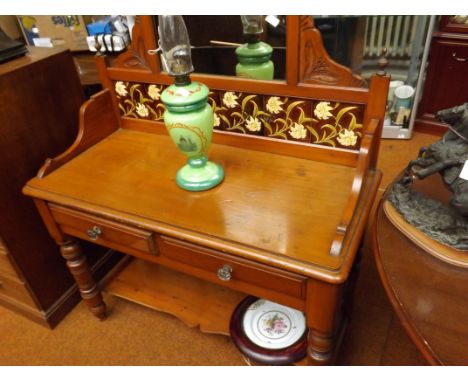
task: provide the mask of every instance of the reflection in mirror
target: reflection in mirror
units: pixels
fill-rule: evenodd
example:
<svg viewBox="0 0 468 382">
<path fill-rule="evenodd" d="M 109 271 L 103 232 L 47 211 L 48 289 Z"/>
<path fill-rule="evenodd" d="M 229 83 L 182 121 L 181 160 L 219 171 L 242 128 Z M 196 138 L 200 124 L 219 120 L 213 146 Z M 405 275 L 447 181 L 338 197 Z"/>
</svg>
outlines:
<svg viewBox="0 0 468 382">
<path fill-rule="evenodd" d="M 371 75 L 378 71 L 378 61 L 383 49 L 387 48 L 389 64 L 387 68 L 393 79 L 403 81 L 411 86 L 415 85 L 419 70 L 423 48 L 423 42 L 427 32 L 429 17 L 420 15 L 412 16 L 394 16 L 390 15 L 380 16 L 326 16 L 314 15 L 312 26 L 320 32 L 321 43 L 332 61 L 350 69 L 355 76 L 361 76 L 362 81 L 352 80 L 343 86 L 359 87 L 365 86 Z M 196 73 L 230 76 L 236 76 L 235 68 L 238 62 L 235 51 L 245 41 L 241 17 L 236 15 L 223 16 L 215 15 L 202 16 L 191 15 L 183 17 L 187 27 L 192 48 L 192 60 Z M 286 32 L 287 23 L 286 16 L 268 16 L 263 18 L 263 32 L 260 39 L 273 47 L 272 61 L 274 65 L 274 80 L 284 80 L 286 71 Z M 321 70 L 323 51 L 312 52 L 304 45 L 301 64 L 304 69 L 300 74 L 302 80 L 308 83 L 333 84 L 341 80 L 342 75 L 324 77 Z M 308 17 L 300 16 L 300 44 L 310 44 L 307 39 L 313 37 L 311 24 L 304 22 Z M 277 24 L 271 20 L 277 20 Z"/>
<path fill-rule="evenodd" d="M 237 48 L 246 42 L 243 31 L 243 27 L 240 16 L 234 15 L 223 16 L 215 15 L 183 15 L 188 32 L 191 45 L 192 61 L 196 73 L 235 76 L 238 59 L 235 52 Z M 274 72 L 273 79 L 278 80 L 285 79 L 286 64 L 286 16 L 263 17 L 263 31 L 259 39 L 273 48 L 271 60 L 274 65 Z M 156 15 L 153 20 L 156 26 L 158 22 Z"/>
<path fill-rule="evenodd" d="M 263 33 L 263 16 L 259 15 L 242 15 L 241 18 L 245 43 L 238 47 L 235 52 L 239 62 L 236 66 L 236 76 L 245 78 L 267 80 L 272 80 L 274 73 L 274 66 L 271 59 L 273 48 L 268 44 L 260 40 Z"/>
</svg>

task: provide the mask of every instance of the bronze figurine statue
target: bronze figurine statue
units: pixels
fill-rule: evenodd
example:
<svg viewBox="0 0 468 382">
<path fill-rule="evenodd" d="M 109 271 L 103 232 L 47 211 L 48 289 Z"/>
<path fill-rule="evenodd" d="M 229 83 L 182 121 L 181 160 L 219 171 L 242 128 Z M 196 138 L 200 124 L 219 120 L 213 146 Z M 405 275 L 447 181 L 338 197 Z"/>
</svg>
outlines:
<svg viewBox="0 0 468 382">
<path fill-rule="evenodd" d="M 468 160 L 468 103 L 437 112 L 436 117 L 440 120 L 448 124 L 448 130 L 441 139 L 427 147 L 421 148 L 417 159 L 410 161 L 400 180 L 395 183 L 388 194 L 388 199 L 399 213 L 411 224 L 430 237 L 444 244 L 459 250 L 468 250 L 468 180 L 461 178 L 460 174 L 465 164 Z M 412 185 L 416 179 L 423 179 L 435 173 L 440 174 L 444 184 L 451 192 L 451 199 L 448 206 L 412 190 Z"/>
</svg>

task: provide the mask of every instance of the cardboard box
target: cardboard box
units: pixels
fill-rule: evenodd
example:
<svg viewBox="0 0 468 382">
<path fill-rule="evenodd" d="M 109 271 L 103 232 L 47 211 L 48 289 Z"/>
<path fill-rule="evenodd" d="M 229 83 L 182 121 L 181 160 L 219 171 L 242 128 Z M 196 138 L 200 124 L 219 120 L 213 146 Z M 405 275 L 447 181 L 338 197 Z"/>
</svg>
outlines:
<svg viewBox="0 0 468 382">
<path fill-rule="evenodd" d="M 88 50 L 86 38 L 88 36 L 85 23 L 82 16 L 72 15 L 62 16 L 58 15 L 48 16 L 38 16 L 24 15 L 18 17 L 19 23 L 26 41 L 28 45 L 53 47 L 58 46 L 67 48 L 73 51 L 84 51 Z"/>
<path fill-rule="evenodd" d="M 16 17 L 12 15 L 0 15 L 0 27 L 6 34 L 9 37 L 16 40 L 22 37 L 22 33 L 20 28 Z"/>
</svg>

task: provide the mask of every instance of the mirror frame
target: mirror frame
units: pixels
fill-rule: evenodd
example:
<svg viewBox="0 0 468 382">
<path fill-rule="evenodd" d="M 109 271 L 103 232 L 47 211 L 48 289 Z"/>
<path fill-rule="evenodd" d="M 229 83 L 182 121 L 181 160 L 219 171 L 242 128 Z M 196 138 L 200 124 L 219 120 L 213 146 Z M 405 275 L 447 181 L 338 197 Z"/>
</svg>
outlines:
<svg viewBox="0 0 468 382">
<path fill-rule="evenodd" d="M 387 61 L 384 53 L 378 62 L 379 70 L 371 76 L 368 87 L 363 87 L 364 81 L 349 69 L 331 60 L 323 45 L 321 35 L 310 16 L 287 16 L 286 57 L 286 80 L 257 80 L 231 76 L 200 74 L 195 73 L 191 75 L 193 81 L 202 82 L 212 90 L 255 94 L 261 96 L 292 97 L 358 105 L 364 109 L 363 125 L 365 134 L 372 121 L 376 120 L 378 124 L 372 135 L 380 137 L 382 129 L 388 90 L 389 77 L 385 71 Z M 112 61 L 104 55 L 98 54 L 96 62 L 103 87 L 110 92 L 115 115 L 120 127 L 155 133 L 165 133 L 165 127 L 163 121 L 152 121 L 121 116 L 117 97 L 114 86 L 116 82 L 142 83 L 166 86 L 174 82 L 173 78 L 161 70 L 158 56 L 147 52 L 157 49 L 157 37 L 154 31 L 153 16 L 137 16 L 132 33 L 132 42 L 127 50 Z M 241 134 L 220 130 L 214 130 L 214 142 L 242 147 L 249 145 L 259 150 L 318 160 L 325 160 L 354 166 L 361 149 L 351 150 L 339 149 L 299 142 L 283 141 L 263 136 Z M 380 139 L 375 139 L 372 143 L 372 154 L 369 160 L 375 168 Z"/>
<path fill-rule="evenodd" d="M 191 75 L 194 80 L 202 82 L 208 86 L 222 79 L 226 89 L 242 91 L 252 91 L 260 86 L 265 87 L 265 93 L 274 86 L 276 90 L 282 86 L 287 94 L 289 88 L 310 84 L 328 86 L 339 86 L 352 88 L 356 90 L 363 89 L 365 82 L 361 77 L 352 73 L 350 69 L 333 61 L 325 50 L 320 32 L 315 26 L 312 16 L 287 16 L 286 25 L 286 72 L 284 80 L 275 80 L 267 81 L 239 78 L 239 77 L 195 73 Z M 128 79 L 149 82 L 168 84 L 172 83 L 170 76 L 161 69 L 158 55 L 148 53 L 157 49 L 157 35 L 153 22 L 153 16 L 136 16 L 135 23 L 132 32 L 132 42 L 125 53 L 119 55 L 111 65 L 104 56 L 98 57 L 98 67 L 101 79 L 106 88 L 112 79 L 124 80 Z"/>
</svg>

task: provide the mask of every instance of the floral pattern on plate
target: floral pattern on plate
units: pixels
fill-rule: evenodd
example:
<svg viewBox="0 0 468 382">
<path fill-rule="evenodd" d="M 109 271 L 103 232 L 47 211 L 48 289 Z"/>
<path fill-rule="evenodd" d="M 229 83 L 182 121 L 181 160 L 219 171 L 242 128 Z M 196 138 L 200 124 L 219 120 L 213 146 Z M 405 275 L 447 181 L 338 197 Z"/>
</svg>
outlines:
<svg viewBox="0 0 468 382">
<path fill-rule="evenodd" d="M 256 345 L 269 349 L 281 349 L 289 347 L 298 341 L 302 336 L 306 329 L 305 317 L 303 313 L 297 310 L 266 300 L 260 299 L 253 303 L 246 311 L 243 318 L 243 329 L 246 336 Z"/>
<path fill-rule="evenodd" d="M 274 311 L 270 311 L 261 316 L 258 322 L 258 328 L 261 333 L 266 337 L 274 339 L 281 338 L 288 334 L 291 329 L 291 321 L 289 317 L 282 312 Z"/>
</svg>

